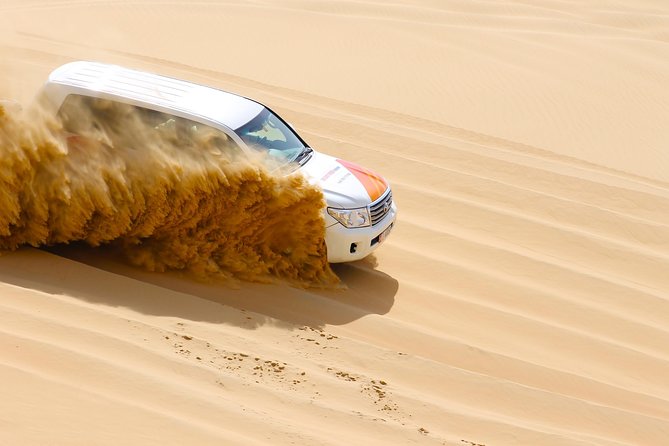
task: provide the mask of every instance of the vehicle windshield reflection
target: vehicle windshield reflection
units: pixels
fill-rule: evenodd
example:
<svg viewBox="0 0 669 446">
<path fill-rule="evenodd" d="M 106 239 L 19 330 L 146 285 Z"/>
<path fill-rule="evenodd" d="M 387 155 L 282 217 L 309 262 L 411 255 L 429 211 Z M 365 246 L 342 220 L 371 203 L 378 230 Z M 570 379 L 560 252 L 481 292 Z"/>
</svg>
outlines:
<svg viewBox="0 0 669 446">
<path fill-rule="evenodd" d="M 291 128 L 269 110 L 265 107 L 256 117 L 235 131 L 248 146 L 255 149 L 267 151 L 271 157 L 272 156 L 282 161 L 289 162 L 294 161 L 303 151 L 306 147 L 299 137 L 293 132 Z"/>
</svg>

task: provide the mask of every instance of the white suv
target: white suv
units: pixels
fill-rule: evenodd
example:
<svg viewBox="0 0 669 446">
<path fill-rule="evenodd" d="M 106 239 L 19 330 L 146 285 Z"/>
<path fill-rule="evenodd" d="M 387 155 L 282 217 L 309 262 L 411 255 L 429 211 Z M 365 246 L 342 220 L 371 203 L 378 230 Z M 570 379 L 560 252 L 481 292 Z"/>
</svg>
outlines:
<svg viewBox="0 0 669 446">
<path fill-rule="evenodd" d="M 357 260 L 368 255 L 382 244 L 395 224 L 397 210 L 387 181 L 372 171 L 356 164 L 316 152 L 295 132 L 289 124 L 265 106 L 250 99 L 209 87 L 167 77 L 100 63 L 78 61 L 61 66 L 52 72 L 42 90 L 42 95 L 63 115 L 67 115 L 68 107 L 76 107 L 82 101 L 111 101 L 127 104 L 144 112 L 154 112 L 175 122 L 183 121 L 201 124 L 225 134 L 226 139 L 233 142 L 236 150 L 249 153 L 259 149 L 264 150 L 281 162 L 295 163 L 303 174 L 322 189 L 327 203 L 324 212 L 328 261 L 333 263 Z"/>
</svg>

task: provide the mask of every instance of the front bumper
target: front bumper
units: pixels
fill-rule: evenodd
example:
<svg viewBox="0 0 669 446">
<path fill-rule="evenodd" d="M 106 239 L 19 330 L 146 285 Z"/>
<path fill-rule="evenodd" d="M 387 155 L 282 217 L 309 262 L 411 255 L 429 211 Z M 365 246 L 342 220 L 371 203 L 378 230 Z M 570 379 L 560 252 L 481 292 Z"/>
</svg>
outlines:
<svg viewBox="0 0 669 446">
<path fill-rule="evenodd" d="M 361 259 L 369 255 L 385 241 L 385 236 L 380 240 L 381 233 L 387 236 L 385 231 L 395 224 L 397 211 L 394 201 L 390 210 L 383 219 L 373 226 L 361 228 L 346 228 L 341 223 L 336 223 L 326 228 L 326 232 L 325 239 L 327 247 L 327 258 L 330 263 L 336 263 L 349 262 Z"/>
</svg>

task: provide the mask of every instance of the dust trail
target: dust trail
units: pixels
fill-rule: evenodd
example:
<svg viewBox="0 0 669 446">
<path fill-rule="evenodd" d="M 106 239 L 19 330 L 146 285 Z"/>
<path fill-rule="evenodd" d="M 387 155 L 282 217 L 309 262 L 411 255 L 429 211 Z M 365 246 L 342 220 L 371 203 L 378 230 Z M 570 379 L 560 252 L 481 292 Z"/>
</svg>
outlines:
<svg viewBox="0 0 669 446">
<path fill-rule="evenodd" d="M 266 162 L 241 157 L 230 151 L 230 142 L 210 128 L 190 122 L 175 122 L 158 113 L 143 115 L 127 106 L 98 100 L 97 104 L 75 103 L 58 119 L 43 111 L 35 110 L 20 115 L 0 106 L 0 250 L 13 250 L 23 245 L 39 246 L 82 241 L 92 246 L 111 244 L 119 247 L 130 262 L 155 271 L 174 269 L 190 271 L 199 276 L 219 275 L 255 281 L 266 281 L 276 278 L 308 286 L 330 286 L 338 281 L 326 260 L 322 193 L 297 174 L 272 174 Z"/>
</svg>

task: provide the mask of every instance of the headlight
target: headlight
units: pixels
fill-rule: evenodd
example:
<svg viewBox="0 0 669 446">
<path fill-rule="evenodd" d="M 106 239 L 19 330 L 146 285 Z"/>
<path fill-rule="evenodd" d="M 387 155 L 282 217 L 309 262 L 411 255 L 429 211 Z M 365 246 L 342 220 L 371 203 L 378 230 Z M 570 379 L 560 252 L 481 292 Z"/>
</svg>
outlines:
<svg viewBox="0 0 669 446">
<path fill-rule="evenodd" d="M 345 209 L 327 208 L 327 212 L 338 221 L 346 227 L 349 228 L 363 227 L 370 226 L 370 216 L 368 208 L 364 207 L 365 208 L 349 209 Z"/>
</svg>

